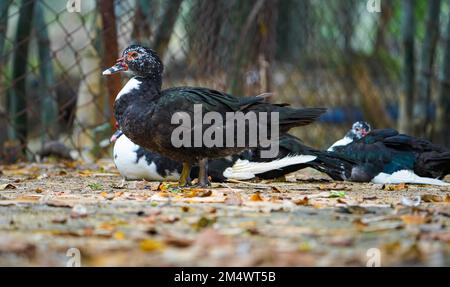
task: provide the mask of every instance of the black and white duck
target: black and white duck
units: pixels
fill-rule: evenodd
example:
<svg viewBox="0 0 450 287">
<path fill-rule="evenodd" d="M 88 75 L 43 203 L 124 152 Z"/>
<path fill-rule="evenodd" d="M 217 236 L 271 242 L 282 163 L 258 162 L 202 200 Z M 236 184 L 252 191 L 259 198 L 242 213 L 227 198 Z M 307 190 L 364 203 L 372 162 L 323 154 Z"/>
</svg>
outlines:
<svg viewBox="0 0 450 287">
<path fill-rule="evenodd" d="M 176 161 L 183 162 L 179 182 L 181 186 L 188 185 L 191 166 L 198 161 L 199 169 L 199 185 L 204 186 L 208 185 L 207 160 L 225 157 L 236 154 L 248 148 L 248 140 L 242 145 L 237 142 L 237 131 L 233 130 L 231 144 L 214 145 L 210 146 L 201 141 L 201 137 L 211 127 L 217 128 L 217 125 L 212 125 L 213 120 L 206 124 L 204 118 L 200 126 L 200 145 L 197 137 L 198 127 L 195 120 L 208 112 L 215 112 L 225 118 L 227 113 L 241 112 L 245 114 L 252 112 L 258 113 L 257 123 L 260 130 L 272 131 L 277 128 L 271 124 L 272 120 L 261 120 L 263 113 L 269 114 L 276 112 L 279 118 L 279 132 L 283 133 L 295 126 L 307 125 L 313 122 L 327 110 L 323 108 L 306 108 L 302 109 L 292 108 L 284 104 L 278 105 L 266 103 L 263 96 L 237 98 L 225 93 L 206 88 L 188 87 L 179 87 L 162 90 L 162 75 L 164 67 L 158 55 L 151 49 L 138 45 L 131 45 L 124 50 L 121 58 L 117 60 L 116 64 L 103 72 L 104 76 L 119 72 L 128 71 L 134 75 L 117 95 L 114 106 L 114 115 L 125 135 L 136 144 Z M 188 145 L 184 144 L 180 146 L 175 145 L 173 136 L 181 127 L 186 134 L 193 135 Z M 186 126 L 180 126 L 178 121 L 173 125 L 174 115 L 188 118 Z M 225 123 L 219 126 L 220 133 L 228 135 L 230 131 Z M 247 120 L 245 134 L 246 139 L 251 138 Z M 257 138 L 258 145 L 262 144 L 260 137 Z M 276 141 L 277 137 L 270 140 Z"/>
<path fill-rule="evenodd" d="M 288 134 L 283 134 L 280 139 L 280 149 L 277 157 L 271 160 L 261 158 L 260 149 L 246 150 L 236 155 L 208 161 L 209 174 L 213 181 L 222 182 L 230 179 L 241 180 L 247 180 L 255 178 L 268 179 L 275 179 L 304 168 L 310 167 L 325 173 L 334 179 L 341 180 L 344 176 L 345 168 L 349 169 L 349 165 L 353 164 L 338 156 L 325 152 L 316 150 L 305 145 L 297 138 Z M 179 180 L 182 169 L 182 163 L 164 157 L 159 154 L 145 149 L 133 143 L 119 128 L 110 139 L 114 143 L 113 154 L 114 162 L 123 178 L 129 180 L 137 180 L 144 179 L 152 181 L 160 181 L 164 180 L 173 181 Z M 198 166 L 191 168 L 190 178 L 198 178 Z"/>
<path fill-rule="evenodd" d="M 431 143 L 430 141 L 402 134 L 393 129 L 380 129 L 370 130 L 370 124 L 363 122 L 358 122 L 353 125 L 352 129 L 348 132 L 346 137 L 350 139 L 345 142 L 341 140 L 334 144 L 332 149 L 334 153 L 356 162 L 351 171 L 347 171 L 348 176 L 347 179 L 362 182 L 366 182 L 371 181 L 375 183 L 408 183 L 442 185 L 450 185 L 442 180 L 450 171 L 450 151 L 445 147 Z"/>
</svg>

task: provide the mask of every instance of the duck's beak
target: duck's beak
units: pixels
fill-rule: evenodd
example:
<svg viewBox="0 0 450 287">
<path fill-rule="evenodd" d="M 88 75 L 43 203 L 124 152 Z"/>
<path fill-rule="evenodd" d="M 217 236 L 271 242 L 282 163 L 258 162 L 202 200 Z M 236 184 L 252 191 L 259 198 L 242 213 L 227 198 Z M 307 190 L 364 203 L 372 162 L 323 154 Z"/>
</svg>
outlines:
<svg viewBox="0 0 450 287">
<path fill-rule="evenodd" d="M 124 58 L 120 58 L 115 62 L 117 63 L 113 66 L 102 72 L 104 73 L 101 74 L 105 75 L 109 75 L 128 70 L 128 65 L 125 63 Z"/>
<path fill-rule="evenodd" d="M 118 130 L 111 136 L 110 141 L 112 143 L 113 143 L 124 133 L 120 130 Z"/>
</svg>

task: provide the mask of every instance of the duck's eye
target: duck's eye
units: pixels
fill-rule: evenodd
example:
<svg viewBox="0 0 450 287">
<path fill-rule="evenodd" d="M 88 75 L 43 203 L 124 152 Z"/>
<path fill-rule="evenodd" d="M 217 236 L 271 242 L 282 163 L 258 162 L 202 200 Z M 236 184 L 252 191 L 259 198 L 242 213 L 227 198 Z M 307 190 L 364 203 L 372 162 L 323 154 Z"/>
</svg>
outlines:
<svg viewBox="0 0 450 287">
<path fill-rule="evenodd" d="M 128 60 L 136 60 L 134 59 L 138 58 L 139 54 L 135 51 L 131 51 L 133 52 L 129 52 L 128 55 Z"/>
</svg>

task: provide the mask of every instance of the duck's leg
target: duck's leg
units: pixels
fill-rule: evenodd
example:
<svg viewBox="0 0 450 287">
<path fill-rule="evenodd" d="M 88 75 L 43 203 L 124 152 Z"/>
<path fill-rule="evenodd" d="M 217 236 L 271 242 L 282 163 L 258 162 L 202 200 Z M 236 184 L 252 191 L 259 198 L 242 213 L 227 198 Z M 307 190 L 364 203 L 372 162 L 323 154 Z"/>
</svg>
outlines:
<svg viewBox="0 0 450 287">
<path fill-rule="evenodd" d="M 199 186 L 202 187 L 206 187 L 211 185 L 208 178 L 208 162 L 207 158 L 203 158 L 205 159 L 200 159 L 198 163 L 199 165 Z"/>
<path fill-rule="evenodd" d="M 183 162 L 182 172 L 181 173 L 180 178 L 178 182 L 179 186 L 187 186 L 191 185 L 190 174 L 191 168 L 191 164 L 187 162 Z"/>
</svg>

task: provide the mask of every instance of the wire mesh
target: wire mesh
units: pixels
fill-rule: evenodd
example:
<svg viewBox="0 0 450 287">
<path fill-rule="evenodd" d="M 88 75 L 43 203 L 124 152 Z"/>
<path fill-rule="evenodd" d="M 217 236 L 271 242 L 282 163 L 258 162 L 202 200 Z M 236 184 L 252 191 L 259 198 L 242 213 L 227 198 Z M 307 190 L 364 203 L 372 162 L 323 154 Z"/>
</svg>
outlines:
<svg viewBox="0 0 450 287">
<path fill-rule="evenodd" d="M 10 162 L 20 159 L 32 159 L 41 152 L 46 143 L 57 141 L 67 146 L 75 157 L 94 158 L 109 156 L 108 138 L 111 132 L 111 93 L 116 89 L 101 76 L 101 70 L 107 67 L 105 61 L 115 48 L 120 51 L 131 43 L 141 43 L 154 49 L 161 54 L 166 67 L 163 82 L 164 87 L 183 85 L 205 86 L 222 90 L 241 96 L 273 92 L 272 102 L 287 102 L 295 106 L 317 106 L 329 108 L 329 112 L 316 123 L 306 128 L 298 128 L 291 131 L 311 145 L 322 149 L 342 136 L 354 120 L 369 120 L 376 127 L 396 127 L 399 107 L 399 96 L 402 92 L 402 0 L 381 1 L 382 13 L 367 11 L 367 0 L 314 1 L 310 0 L 219 0 L 215 1 L 197 0 L 124 0 L 106 1 L 85 0 L 81 1 L 35 0 L 13 1 L 2 1 L 0 21 L 0 160 Z M 425 25 L 427 1 L 416 1 L 416 48 L 419 52 L 426 33 Z M 443 3 L 440 12 L 440 26 L 445 28 L 448 18 L 449 3 Z M 439 64 L 429 74 L 434 88 L 438 80 Z M 68 4 L 81 5 L 79 12 L 68 12 Z M 108 2 L 113 6 L 114 20 L 106 14 Z M 436 105 L 437 89 L 432 88 L 431 104 Z M 126 76 L 113 78 L 120 85 L 126 80 Z M 439 49 L 436 62 L 442 61 L 443 53 Z M 439 36 L 438 47 L 445 44 L 444 38 Z M 105 37 L 114 28 L 115 38 Z M 31 22 L 29 32 L 24 28 Z M 22 150 L 26 150 L 27 157 L 22 156 Z M 111 47 L 111 43 L 117 43 L 117 47 Z"/>
</svg>

